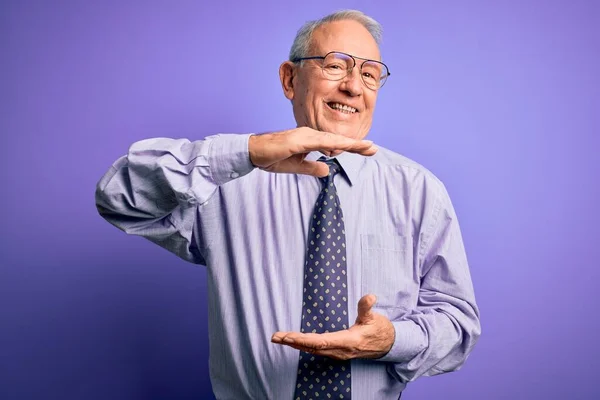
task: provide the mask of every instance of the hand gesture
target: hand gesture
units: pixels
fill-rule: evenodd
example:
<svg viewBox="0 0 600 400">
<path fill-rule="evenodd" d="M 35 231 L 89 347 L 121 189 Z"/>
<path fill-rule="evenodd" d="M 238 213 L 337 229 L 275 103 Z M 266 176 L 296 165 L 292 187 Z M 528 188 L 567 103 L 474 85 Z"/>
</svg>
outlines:
<svg viewBox="0 0 600 400">
<path fill-rule="evenodd" d="M 277 344 L 283 344 L 308 353 L 325 356 L 336 359 L 345 360 L 355 358 L 380 358 L 389 352 L 395 340 L 395 329 L 388 318 L 371 310 L 376 301 L 376 296 L 369 294 L 360 299 L 358 306 L 358 314 L 355 324 L 346 330 L 320 334 L 314 333 L 278 332 L 273 335 L 271 341 Z"/>
<path fill-rule="evenodd" d="M 328 176 L 329 168 L 325 163 L 305 160 L 306 155 L 312 151 L 319 151 L 328 156 L 335 156 L 345 151 L 356 153 L 367 156 L 376 154 L 377 148 L 370 140 L 356 140 L 341 135 L 319 131 L 306 127 L 301 127 L 290 130 L 266 134 L 250 136 L 249 143 L 250 159 L 254 166 L 270 172 L 305 174 L 320 177 Z"/>
</svg>

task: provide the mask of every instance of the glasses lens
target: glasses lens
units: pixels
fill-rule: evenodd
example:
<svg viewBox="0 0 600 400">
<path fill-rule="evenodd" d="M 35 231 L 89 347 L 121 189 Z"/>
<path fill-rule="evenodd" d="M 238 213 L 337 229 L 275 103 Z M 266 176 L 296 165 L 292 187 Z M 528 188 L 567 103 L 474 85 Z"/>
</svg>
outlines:
<svg viewBox="0 0 600 400">
<path fill-rule="evenodd" d="M 349 70 L 353 67 L 354 63 L 353 59 L 347 55 L 339 53 L 329 53 L 323 61 L 323 71 L 325 75 L 328 79 L 337 80 L 344 78 L 347 74 Z"/>
<path fill-rule="evenodd" d="M 362 76 L 363 80 L 368 87 L 373 89 L 377 89 L 383 86 L 388 75 L 388 71 L 384 64 L 374 61 L 365 61 L 362 66 Z"/>
</svg>

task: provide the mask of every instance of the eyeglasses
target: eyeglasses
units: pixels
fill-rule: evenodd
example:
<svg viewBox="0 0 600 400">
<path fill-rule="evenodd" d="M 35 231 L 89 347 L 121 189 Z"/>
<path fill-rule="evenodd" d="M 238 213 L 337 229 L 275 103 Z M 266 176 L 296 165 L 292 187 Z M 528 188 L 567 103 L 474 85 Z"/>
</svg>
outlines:
<svg viewBox="0 0 600 400">
<path fill-rule="evenodd" d="M 365 85 L 372 90 L 377 90 L 383 86 L 390 74 L 388 67 L 383 63 L 375 60 L 371 60 L 353 56 L 345 53 L 332 51 L 323 56 L 316 56 L 292 59 L 291 61 L 295 63 L 305 60 L 319 59 L 322 60 L 322 71 L 325 78 L 334 81 L 340 80 L 346 77 L 353 69 L 356 65 L 356 59 L 363 60 L 360 66 L 361 77 Z"/>
</svg>

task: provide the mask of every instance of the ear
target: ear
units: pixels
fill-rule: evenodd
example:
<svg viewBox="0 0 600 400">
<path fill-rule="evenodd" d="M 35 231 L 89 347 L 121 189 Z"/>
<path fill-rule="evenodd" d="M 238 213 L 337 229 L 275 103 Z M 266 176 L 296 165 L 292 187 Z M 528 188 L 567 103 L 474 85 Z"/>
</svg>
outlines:
<svg viewBox="0 0 600 400">
<path fill-rule="evenodd" d="M 281 64 L 279 70 L 279 74 L 282 87 L 285 96 L 288 100 L 292 100 L 294 96 L 294 79 L 296 71 L 295 64 L 290 61 L 286 61 Z"/>
</svg>

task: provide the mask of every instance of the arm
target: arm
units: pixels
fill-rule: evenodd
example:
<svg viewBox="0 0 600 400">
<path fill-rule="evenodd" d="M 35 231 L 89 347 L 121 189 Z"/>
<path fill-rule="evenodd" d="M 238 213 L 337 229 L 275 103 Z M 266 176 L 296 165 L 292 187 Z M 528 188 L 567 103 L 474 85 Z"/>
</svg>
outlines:
<svg viewBox="0 0 600 400">
<path fill-rule="evenodd" d="M 204 238 L 196 222 L 200 214 L 204 219 L 217 217 L 202 214 L 204 206 L 220 185 L 247 174 L 254 168 L 249 158 L 248 147 L 249 135 L 214 135 L 194 142 L 184 139 L 174 139 L 160 138 L 143 140 L 135 143 L 131 146 L 127 155 L 119 158 L 96 185 L 96 204 L 99 214 L 110 223 L 127 233 L 144 237 L 190 262 L 204 264 L 203 251 L 208 245 L 208 238 Z"/>
<path fill-rule="evenodd" d="M 457 218 L 445 188 L 441 185 L 441 189 L 433 204 L 432 219 L 423 222 L 427 228 L 422 232 L 418 255 L 418 261 L 421 267 L 421 285 L 416 309 L 392 319 L 395 332 L 395 341 L 387 355 L 377 360 L 392 362 L 389 369 L 391 373 L 396 373 L 404 382 L 413 381 L 421 375 L 430 376 L 457 370 L 462 366 L 480 336 L 481 328 L 472 282 Z"/>
<path fill-rule="evenodd" d="M 287 345 L 306 352 L 338 359 L 365 358 L 372 359 L 376 362 L 389 362 L 388 371 L 404 382 L 413 381 L 420 376 L 434 375 L 459 369 L 473 348 L 480 334 L 479 312 L 475 303 L 474 294 L 459 227 L 453 208 L 444 188 L 440 185 L 440 190 L 434 200 L 422 224 L 421 238 L 417 262 L 421 270 L 421 281 L 417 307 L 413 310 L 398 309 L 395 314 L 386 316 L 371 310 L 377 299 L 373 294 L 363 295 L 358 304 L 358 314 L 355 324 L 348 329 L 327 333 L 276 332 L 271 339 L 273 343 Z"/>
<path fill-rule="evenodd" d="M 221 216 L 217 207 L 211 207 L 211 214 L 207 210 L 206 203 L 216 192 L 219 186 L 247 174 L 257 167 L 270 172 L 302 173 L 317 176 L 326 176 L 330 170 L 325 163 L 303 160 L 310 151 L 320 151 L 330 154 L 339 154 L 342 150 L 372 156 L 378 149 L 369 141 L 363 141 L 301 127 L 290 130 L 260 135 L 216 135 L 192 142 L 186 139 L 157 138 L 139 141 L 131 146 L 127 155 L 119 158 L 97 184 L 96 193 L 96 204 L 99 214 L 112 224 L 127 233 L 144 237 L 188 261 L 199 264 L 205 264 L 203 253 L 210 244 L 210 238 L 205 237 L 197 221 L 213 221 Z"/>
</svg>

